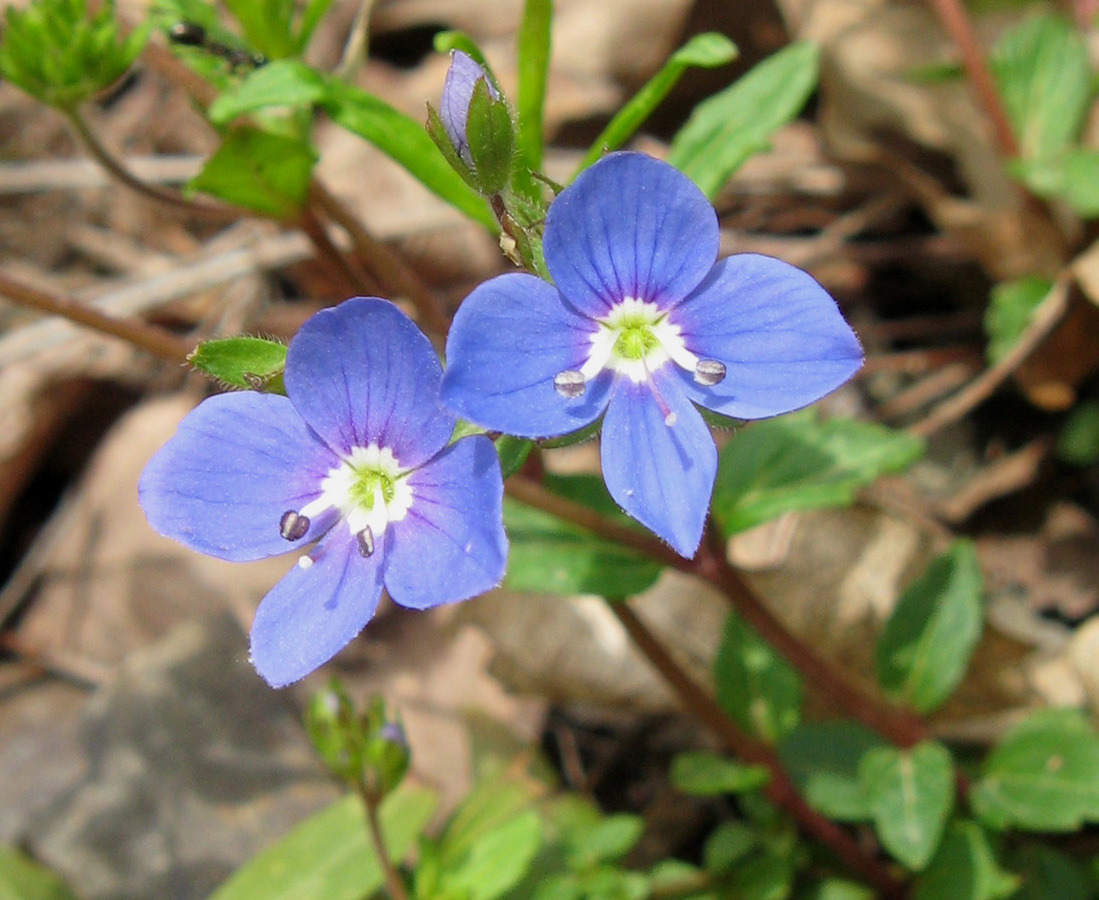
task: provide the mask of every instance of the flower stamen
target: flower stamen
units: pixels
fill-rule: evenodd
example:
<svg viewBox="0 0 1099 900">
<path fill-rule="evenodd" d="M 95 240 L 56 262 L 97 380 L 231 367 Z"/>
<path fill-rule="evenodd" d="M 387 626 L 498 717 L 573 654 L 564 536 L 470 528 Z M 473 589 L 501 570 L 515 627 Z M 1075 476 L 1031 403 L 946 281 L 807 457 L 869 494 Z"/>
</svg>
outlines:
<svg viewBox="0 0 1099 900">
<path fill-rule="evenodd" d="M 293 542 L 300 540 L 307 532 L 311 523 L 309 517 L 302 515 L 297 511 L 291 509 L 284 512 L 280 518 L 279 529 L 281 537 L 288 541 Z"/>
<path fill-rule="evenodd" d="M 364 558 L 368 558 L 373 555 L 375 548 L 373 530 L 368 526 L 356 534 L 357 546 L 359 554 Z"/>
</svg>

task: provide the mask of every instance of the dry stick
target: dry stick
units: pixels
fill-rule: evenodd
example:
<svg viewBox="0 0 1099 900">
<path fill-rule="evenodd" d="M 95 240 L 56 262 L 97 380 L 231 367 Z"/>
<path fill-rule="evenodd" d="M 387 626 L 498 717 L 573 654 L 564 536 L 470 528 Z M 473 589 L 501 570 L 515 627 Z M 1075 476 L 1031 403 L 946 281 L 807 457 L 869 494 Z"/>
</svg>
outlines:
<svg viewBox="0 0 1099 900">
<path fill-rule="evenodd" d="M 385 290 L 396 295 L 407 297 L 418 312 L 421 326 L 439 336 L 445 336 L 449 327 L 449 318 L 438 298 L 410 266 L 383 242 L 374 237 L 358 217 L 320 182 L 315 178 L 310 187 L 310 201 L 314 203 L 334 222 L 343 228 L 351 239 L 353 248 Z"/>
<path fill-rule="evenodd" d="M 138 321 L 117 319 L 103 314 L 88 305 L 73 299 L 47 292 L 22 282 L 0 270 L 0 293 L 18 305 L 60 316 L 79 324 L 121 339 L 164 359 L 180 363 L 185 362 L 192 346 L 164 329 Z"/>
<path fill-rule="evenodd" d="M 1063 272 L 1055 281 L 1050 291 L 1035 310 L 1024 332 L 1011 348 L 999 361 L 976 377 L 965 387 L 937 406 L 923 419 L 908 428 L 910 433 L 920 436 L 928 436 L 962 418 L 993 393 L 1049 334 L 1064 316 L 1068 308 L 1069 276 Z"/>
<path fill-rule="evenodd" d="M 359 267 L 354 265 L 332 242 L 324 223 L 310 208 L 306 208 L 301 215 L 299 225 L 304 233 L 309 237 L 321 259 L 331 267 L 341 276 L 346 284 L 347 289 L 360 294 L 372 294 L 372 284 Z"/>
<path fill-rule="evenodd" d="M 726 747 L 740 759 L 767 767 L 770 776 L 764 790 L 768 798 L 794 818 L 803 829 L 832 851 L 845 865 L 878 891 L 883 898 L 898 898 L 904 895 L 904 884 L 894 878 L 886 866 L 862 850 L 848 832 L 809 806 L 786 774 L 779 759 L 769 747 L 745 735 L 709 695 L 688 676 L 624 601 L 608 604 L 635 643 L 691 712 L 722 740 Z"/>
<path fill-rule="evenodd" d="M 1003 157 L 1012 158 L 1019 156 L 1019 147 L 1010 122 L 974 34 L 968 15 L 957 0 L 928 0 L 944 29 L 955 43 L 961 55 L 964 68 L 993 127 L 997 143 Z"/>
</svg>

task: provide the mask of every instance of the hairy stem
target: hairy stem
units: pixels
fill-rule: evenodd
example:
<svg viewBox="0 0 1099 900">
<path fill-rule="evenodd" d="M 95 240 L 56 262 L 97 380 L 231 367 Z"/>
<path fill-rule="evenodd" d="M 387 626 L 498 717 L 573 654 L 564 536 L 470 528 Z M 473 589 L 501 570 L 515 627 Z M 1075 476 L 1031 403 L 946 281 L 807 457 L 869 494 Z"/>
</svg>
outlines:
<svg viewBox="0 0 1099 900">
<path fill-rule="evenodd" d="M 768 798 L 798 822 L 802 829 L 828 848 L 852 871 L 877 890 L 882 898 L 901 898 L 905 888 L 879 860 L 863 851 L 848 832 L 810 807 L 790 779 L 774 751 L 768 746 L 749 737 L 728 717 L 712 697 L 700 688 L 680 666 L 625 602 L 610 603 L 610 607 L 636 644 L 673 690 L 687 709 L 709 728 L 739 759 L 767 767 L 770 777 L 763 789 Z"/>
<path fill-rule="evenodd" d="M 0 270 L 0 294 L 20 306 L 63 317 L 77 324 L 123 340 L 152 354 L 167 360 L 180 363 L 185 362 L 192 346 L 166 330 L 137 320 L 124 320 L 107 316 L 91 306 L 70 297 L 60 296 L 27 284 Z"/>
<path fill-rule="evenodd" d="M 391 900 L 408 900 L 407 892 L 403 881 L 386 850 L 378 813 L 379 800 L 360 782 L 356 787 L 364 806 L 368 834 L 377 859 L 385 878 L 387 892 Z"/>
</svg>

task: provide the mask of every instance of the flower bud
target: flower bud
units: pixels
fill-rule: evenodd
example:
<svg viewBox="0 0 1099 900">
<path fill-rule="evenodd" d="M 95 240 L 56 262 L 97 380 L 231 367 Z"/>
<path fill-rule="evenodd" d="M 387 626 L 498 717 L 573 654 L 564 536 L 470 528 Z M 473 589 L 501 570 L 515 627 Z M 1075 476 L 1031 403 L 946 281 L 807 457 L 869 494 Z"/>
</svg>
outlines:
<svg viewBox="0 0 1099 900">
<path fill-rule="evenodd" d="M 482 66 L 466 53 L 456 50 L 451 53 L 451 64 L 445 80 L 438 113 L 429 106 L 428 131 L 452 166 L 477 190 L 486 195 L 496 194 L 509 182 L 515 141 L 513 123 L 506 103 Z"/>
</svg>

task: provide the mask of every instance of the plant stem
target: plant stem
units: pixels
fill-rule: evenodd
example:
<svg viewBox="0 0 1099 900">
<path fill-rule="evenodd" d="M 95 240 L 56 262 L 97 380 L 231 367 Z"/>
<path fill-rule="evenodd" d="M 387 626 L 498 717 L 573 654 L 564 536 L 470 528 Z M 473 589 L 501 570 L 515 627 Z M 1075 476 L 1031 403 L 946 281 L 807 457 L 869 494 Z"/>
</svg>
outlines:
<svg viewBox="0 0 1099 900">
<path fill-rule="evenodd" d="M 777 756 L 771 748 L 749 737 L 728 717 L 717 703 L 691 679 L 624 601 L 608 604 L 641 651 L 676 693 L 686 708 L 718 736 L 729 750 L 744 761 L 765 766 L 771 775 L 763 789 L 767 797 L 795 819 L 803 829 L 828 848 L 850 869 L 887 898 L 898 898 L 904 895 L 904 884 L 893 877 L 885 865 L 863 851 L 848 832 L 810 807 L 790 780 Z"/>
<path fill-rule="evenodd" d="M 1019 154 L 1019 146 L 995 84 L 975 36 L 967 13 L 958 0 L 928 0 L 943 29 L 948 33 L 960 52 L 966 73 L 992 125 L 996 141 L 1002 155 L 1007 158 L 1016 158 Z"/>
<path fill-rule="evenodd" d="M 346 231 L 357 254 L 387 292 L 408 298 L 418 312 L 421 326 L 439 337 L 445 336 L 449 327 L 449 317 L 440 301 L 412 267 L 381 241 L 374 237 L 358 217 L 320 182 L 315 179 L 310 186 L 310 201 Z"/>
<path fill-rule="evenodd" d="M 726 560 L 724 550 L 713 535 L 692 561 L 684 559 L 657 538 L 612 521 L 588 508 L 564 498 L 525 478 L 514 476 L 504 486 L 508 494 L 523 503 L 543 510 L 617 543 L 630 547 L 655 560 L 685 573 L 699 577 L 717 587 L 745 619 L 813 685 L 823 692 L 847 712 L 899 747 L 908 747 L 928 737 L 927 729 L 919 718 L 888 704 L 853 684 L 771 614 Z"/>
<path fill-rule="evenodd" d="M 366 816 L 367 829 L 376 857 L 385 877 L 386 889 L 391 900 L 409 900 L 405 886 L 386 849 L 378 815 L 378 801 L 363 783 L 356 783 L 356 788 L 363 803 Z"/>
<path fill-rule="evenodd" d="M 0 270 L 0 293 L 19 306 L 61 316 L 75 323 L 128 342 L 154 355 L 173 362 L 184 363 L 193 346 L 164 329 L 135 320 L 118 319 L 103 314 L 93 307 L 72 298 L 60 296 L 29 285 Z"/>
<path fill-rule="evenodd" d="M 68 120 L 81 139 L 88 152 L 115 180 L 139 194 L 156 202 L 172 206 L 191 215 L 218 222 L 236 222 L 245 214 L 241 211 L 229 206 L 192 202 L 176 191 L 142 181 L 125 168 L 103 145 L 76 109 L 68 110 Z"/>
</svg>

